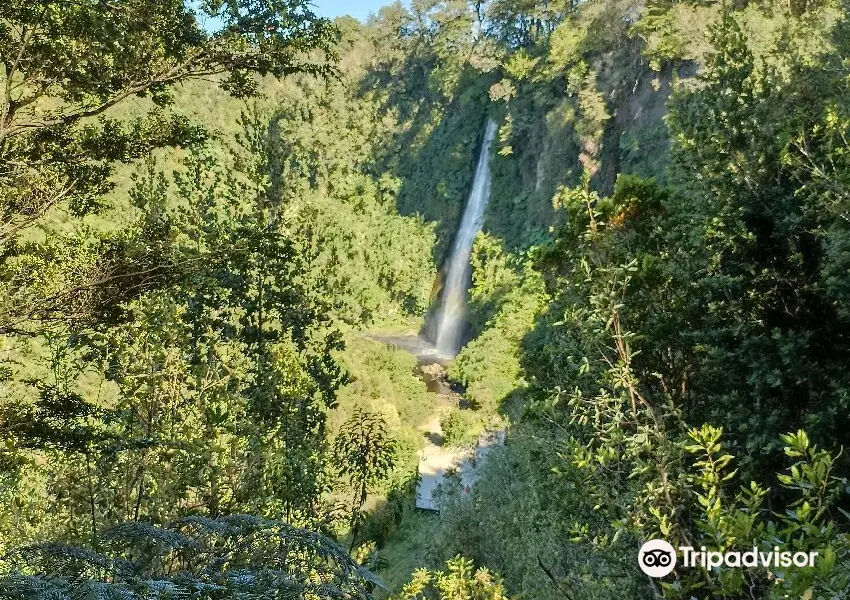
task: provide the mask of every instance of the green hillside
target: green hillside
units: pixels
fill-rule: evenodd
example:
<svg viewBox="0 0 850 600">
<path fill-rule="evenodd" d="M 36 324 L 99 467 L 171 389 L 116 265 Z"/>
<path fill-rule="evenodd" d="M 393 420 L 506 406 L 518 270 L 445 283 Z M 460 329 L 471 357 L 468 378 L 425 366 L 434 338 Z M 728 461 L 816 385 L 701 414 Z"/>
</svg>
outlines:
<svg viewBox="0 0 850 600">
<path fill-rule="evenodd" d="M 753 599 L 842 599 L 850 585 L 850 244 L 850 7 L 845 0 L 758 2 L 427 0 L 388 4 L 367 22 L 319 19 L 304 2 L 142 0 L 12 1 L 0 7 L 0 433 L 0 598 L 386 598 L 458 600 Z M 495 122 L 489 201 L 471 253 L 466 344 L 451 360 L 412 354 L 401 342 L 432 331 L 488 118 Z M 818 554 L 814 566 L 681 564 L 662 577 L 647 576 L 637 552 L 652 538 L 716 554 L 750 549 Z M 506 431 L 507 440 L 476 465 L 475 482 L 450 475 L 438 495 L 439 513 L 415 508 L 417 469 L 425 450 L 470 448 L 484 431 Z M 222 22 L 214 33 L 198 25 L 201 14 Z"/>
</svg>

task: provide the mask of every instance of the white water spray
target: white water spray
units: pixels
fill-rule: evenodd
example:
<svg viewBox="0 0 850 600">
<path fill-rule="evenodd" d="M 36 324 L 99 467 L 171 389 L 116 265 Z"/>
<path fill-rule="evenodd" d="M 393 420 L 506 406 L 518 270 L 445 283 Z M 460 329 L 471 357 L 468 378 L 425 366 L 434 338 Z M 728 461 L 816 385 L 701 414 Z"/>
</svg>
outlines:
<svg viewBox="0 0 850 600">
<path fill-rule="evenodd" d="M 489 166 L 490 147 L 496 132 L 496 123 L 490 119 L 487 125 L 473 180 L 473 184 L 452 249 L 437 326 L 436 346 L 439 355 L 445 357 L 454 357 L 460 349 L 465 321 L 466 304 L 471 252 L 474 239 L 481 227 L 484 210 L 489 200 L 491 182 Z"/>
</svg>

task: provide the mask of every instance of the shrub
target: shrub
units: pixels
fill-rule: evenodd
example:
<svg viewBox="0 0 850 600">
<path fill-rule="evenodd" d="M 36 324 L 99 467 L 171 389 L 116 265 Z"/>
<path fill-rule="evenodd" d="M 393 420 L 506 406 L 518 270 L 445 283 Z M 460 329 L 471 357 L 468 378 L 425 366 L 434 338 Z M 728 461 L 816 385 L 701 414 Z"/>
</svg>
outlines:
<svg viewBox="0 0 850 600">
<path fill-rule="evenodd" d="M 453 409 L 441 422 L 441 427 L 443 431 L 444 440 L 445 444 L 452 446 L 460 446 L 470 444 L 475 441 L 484 428 L 480 418 L 475 412 L 458 409 Z"/>
</svg>

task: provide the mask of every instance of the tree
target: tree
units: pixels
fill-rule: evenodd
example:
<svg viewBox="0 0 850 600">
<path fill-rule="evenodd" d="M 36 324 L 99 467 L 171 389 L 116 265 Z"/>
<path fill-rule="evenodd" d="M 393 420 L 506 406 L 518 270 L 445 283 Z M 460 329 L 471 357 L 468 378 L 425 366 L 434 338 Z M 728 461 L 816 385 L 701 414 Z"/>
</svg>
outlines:
<svg viewBox="0 0 850 600">
<path fill-rule="evenodd" d="M 76 371 L 55 369 L 40 387 L 43 391 L 38 401 L 8 401 L 0 410 L 0 429 L 10 442 L 2 453 L 28 464 L 25 469 L 55 483 L 41 488 L 56 520 L 50 531 L 72 541 L 95 540 L 101 530 L 127 520 L 141 520 L 160 525 L 189 514 L 213 516 L 245 511 L 292 522 L 317 524 L 325 517 L 318 504 L 325 485 L 326 436 L 325 417 L 345 376 L 331 353 L 342 346 L 337 332 L 328 325 L 325 307 L 316 290 L 304 285 L 307 263 L 279 215 L 269 162 L 272 149 L 263 115 L 249 111 L 243 120 L 244 132 L 229 157 L 218 157 L 212 148 L 195 149 L 186 156 L 170 184 L 151 161 L 138 174 L 130 194 L 140 217 L 117 237 L 123 245 L 161 254 L 173 263 L 194 265 L 166 284 L 121 304 L 121 317 L 92 329 L 63 330 L 54 334 L 66 361 L 98 381 L 94 392 L 80 394 Z"/>
<path fill-rule="evenodd" d="M 715 53 L 709 57 L 698 90 L 675 95 L 668 120 L 674 139 L 672 172 L 679 189 L 668 204 L 666 247 L 671 249 L 670 275 L 683 283 L 692 280 L 677 317 L 689 324 L 674 343 L 693 365 L 687 409 L 692 418 L 723 424 L 730 437 L 756 459 L 785 430 L 804 426 L 817 441 L 830 446 L 847 443 L 847 377 L 845 365 L 850 356 L 850 322 L 830 293 L 847 275 L 836 276 L 834 260 L 842 255 L 827 252 L 843 231 L 842 218 L 821 203 L 830 197 L 811 192 L 822 184 L 790 157 L 800 158 L 796 145 L 800 135 L 817 138 L 830 127 L 830 110 L 847 85 L 821 73 L 846 54 L 846 46 L 813 67 L 806 66 L 807 57 L 791 52 L 773 57 L 779 65 L 759 65 L 735 16 L 726 15 L 714 30 Z M 829 133 L 819 147 L 829 147 L 832 137 Z M 820 90 L 813 99 L 810 89 Z"/>
<path fill-rule="evenodd" d="M 239 515 L 211 519 L 194 517 L 181 520 L 162 528 L 133 522 L 120 525 L 104 533 L 96 551 L 53 542 L 18 549 L 3 558 L 3 576 L 0 580 L 0 598 L 12 600 L 87 597 L 139 599 L 168 599 L 186 597 L 207 599 L 222 598 L 270 597 L 295 600 L 307 597 L 319 599 L 346 598 L 370 600 L 369 587 L 380 583 L 375 577 L 352 562 L 343 549 L 324 536 L 280 522 Z"/>
<path fill-rule="evenodd" d="M 509 600 L 501 582 L 501 578 L 486 568 L 474 569 L 473 562 L 459 555 L 447 561 L 447 571 L 429 571 L 425 569 L 419 569 L 414 572 L 411 581 L 406 584 L 399 595 L 392 597 L 397 600 L 415 600 L 429 598 L 437 600 Z"/>
<path fill-rule="evenodd" d="M 526 48 L 537 42 L 547 40 L 561 20 L 570 14 L 578 3 L 571 0 L 560 0 L 540 2 L 533 0 L 493 0 L 487 4 L 486 13 L 491 35 L 497 37 L 502 44 L 511 49 Z"/>
<path fill-rule="evenodd" d="M 370 488 L 384 479 L 390 472 L 396 459 L 396 443 L 387 434 L 385 421 L 380 416 L 366 412 L 359 408 L 354 411 L 351 417 L 342 427 L 334 443 L 334 454 L 340 476 L 347 476 L 353 491 L 351 525 L 351 548 L 353 550 L 362 515 L 361 510 L 366 501 Z"/>
<path fill-rule="evenodd" d="M 114 162 L 130 162 L 156 148 L 191 145 L 203 138 L 203 132 L 182 116 L 164 111 L 171 101 L 169 86 L 192 79 L 216 77 L 223 88 L 239 98 L 257 94 L 254 74 L 280 76 L 295 72 L 330 73 L 330 64 L 310 53 L 321 51 L 331 58 L 332 28 L 327 20 L 316 18 L 303 3 L 273 0 L 228 2 L 212 0 L 203 4 L 203 13 L 220 19 L 223 27 L 216 33 L 205 32 L 184 0 L 107 2 L 98 0 L 68 2 L 13 0 L 0 7 L 0 212 L 4 304 L 0 309 L 0 333 L 30 331 L 29 322 L 81 319 L 101 307 L 88 296 L 97 296 L 104 284 L 120 282 L 122 289 L 143 289 L 163 273 L 146 265 L 110 265 L 92 248 L 90 261 L 105 262 L 102 269 L 91 268 L 83 280 L 75 279 L 51 252 L 68 255 L 52 237 L 41 247 L 23 242 L 25 232 L 59 206 L 78 216 L 98 209 L 110 187 Z M 130 121 L 120 120 L 110 111 L 133 97 L 150 97 L 154 106 Z M 22 285 L 26 272 L 37 268 L 45 273 L 41 284 Z M 124 298 L 104 293 L 103 303 L 112 304 Z"/>
</svg>

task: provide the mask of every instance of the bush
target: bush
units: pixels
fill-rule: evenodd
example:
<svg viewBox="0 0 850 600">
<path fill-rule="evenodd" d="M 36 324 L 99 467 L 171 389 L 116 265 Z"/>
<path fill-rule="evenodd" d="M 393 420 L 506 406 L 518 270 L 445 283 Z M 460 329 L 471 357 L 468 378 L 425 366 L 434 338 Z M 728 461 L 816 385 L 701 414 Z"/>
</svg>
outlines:
<svg viewBox="0 0 850 600">
<path fill-rule="evenodd" d="M 445 417 L 441 420 L 441 427 L 443 431 L 444 443 L 451 446 L 461 446 L 473 443 L 478 437 L 484 428 L 480 418 L 475 412 L 458 409 L 454 409 Z"/>
</svg>

